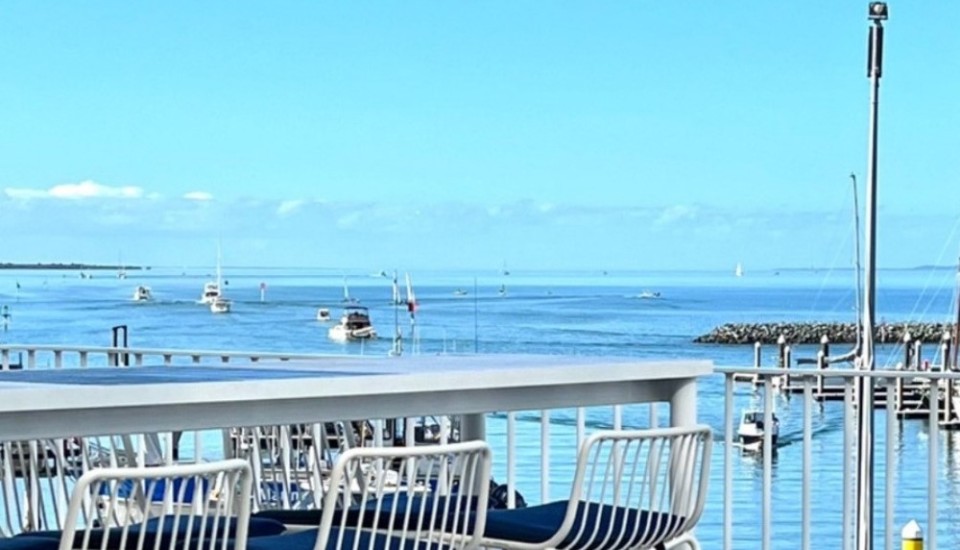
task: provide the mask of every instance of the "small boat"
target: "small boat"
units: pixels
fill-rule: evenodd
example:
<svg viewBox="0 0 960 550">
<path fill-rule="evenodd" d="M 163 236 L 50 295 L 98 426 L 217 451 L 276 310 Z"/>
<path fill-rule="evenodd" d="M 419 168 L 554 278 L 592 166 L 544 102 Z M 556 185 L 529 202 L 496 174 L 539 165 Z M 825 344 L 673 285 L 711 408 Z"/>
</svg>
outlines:
<svg viewBox="0 0 960 550">
<path fill-rule="evenodd" d="M 224 313 L 228 313 L 231 311 L 232 303 L 227 299 L 218 296 L 217 298 L 210 302 L 210 308 L 211 312 L 219 314 Z"/>
<path fill-rule="evenodd" d="M 137 286 L 133 294 L 132 299 L 139 302 L 152 300 L 152 294 L 150 288 L 146 286 L 141 285 Z"/>
<path fill-rule="evenodd" d="M 316 320 L 324 322 L 329 321 L 332 319 L 329 308 L 318 308 L 316 315 Z"/>
<path fill-rule="evenodd" d="M 765 429 L 764 422 L 764 411 L 756 409 L 748 409 L 743 412 L 737 434 L 740 445 L 745 450 L 754 452 L 762 450 L 764 442 Z M 779 432 L 779 421 L 776 415 L 772 413 L 771 443 L 774 449 L 776 448 Z"/>
<path fill-rule="evenodd" d="M 501 297 L 505 297 L 507 295 L 507 291 L 506 287 L 503 283 L 500 287 L 498 292 Z"/>
<path fill-rule="evenodd" d="M 343 313 L 338 324 L 331 327 L 328 332 L 329 338 L 336 341 L 343 342 L 367 339 L 373 339 L 377 337 L 377 333 L 370 320 L 368 308 L 361 306 L 353 305 L 349 305 L 344 308 Z"/>
<path fill-rule="evenodd" d="M 213 303 L 217 300 L 222 298 L 222 282 L 221 259 L 220 245 L 218 241 L 217 248 L 217 255 L 216 278 L 216 282 L 210 281 L 205 283 L 203 289 L 199 303 L 211 305 L 211 310 L 213 310 Z"/>
<path fill-rule="evenodd" d="M 460 288 L 458 288 L 458 289 L 454 291 L 453 295 L 458 297 L 462 297 L 467 295 L 467 291 L 464 290 Z"/>
<path fill-rule="evenodd" d="M 645 290 L 639 294 L 639 298 L 644 299 L 655 299 L 660 298 L 661 295 L 660 292 L 653 292 Z"/>
<path fill-rule="evenodd" d="M 213 302 L 221 297 L 220 285 L 215 282 L 206 282 L 204 285 L 201 297 L 199 301 L 202 304 L 212 304 Z"/>
<path fill-rule="evenodd" d="M 738 262 L 735 269 L 735 276 L 739 278 L 743 276 L 743 269 L 742 264 Z"/>
</svg>

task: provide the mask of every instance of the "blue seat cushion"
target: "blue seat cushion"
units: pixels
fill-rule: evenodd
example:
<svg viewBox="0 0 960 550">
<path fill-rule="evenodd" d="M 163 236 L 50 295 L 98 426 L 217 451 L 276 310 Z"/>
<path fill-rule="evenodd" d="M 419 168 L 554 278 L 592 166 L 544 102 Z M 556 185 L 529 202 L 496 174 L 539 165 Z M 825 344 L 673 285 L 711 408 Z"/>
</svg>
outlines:
<svg viewBox="0 0 960 550">
<path fill-rule="evenodd" d="M 347 549 L 357 548 L 361 550 L 441 550 L 447 547 L 436 544 L 428 544 L 424 542 L 417 544 L 414 540 L 401 539 L 395 535 L 388 539 L 384 534 L 373 534 L 368 531 L 356 531 L 352 529 L 342 530 L 343 539 L 340 548 Z M 264 537 L 248 540 L 247 550 L 313 550 L 317 540 L 318 529 L 312 529 L 292 534 Z M 331 529 L 327 546 L 327 550 L 335 550 L 338 546 L 338 540 L 341 530 Z"/>
<path fill-rule="evenodd" d="M 160 518 L 151 518 L 147 522 L 130 526 L 127 537 L 127 547 L 135 547 L 139 544 L 140 532 L 144 531 L 144 548 L 153 548 L 159 534 L 161 548 L 168 546 L 171 540 L 186 540 L 190 516 L 181 516 L 179 522 L 175 522 L 175 516 L 170 515 L 165 517 L 161 527 Z M 89 547 L 103 548 L 103 538 L 107 538 L 106 550 L 120 550 L 122 528 L 90 529 Z M 286 528 L 282 523 L 264 518 L 251 518 L 248 529 L 249 537 L 274 536 L 284 532 Z M 204 532 L 208 538 L 216 526 L 218 537 L 223 537 L 223 530 L 227 529 L 226 538 L 235 537 L 237 522 L 231 518 L 222 518 L 206 517 L 205 521 L 206 525 Z M 60 540 L 61 531 L 35 531 L 21 534 L 14 538 L 44 538 Z M 204 523 L 194 518 L 190 531 L 191 538 L 194 539 L 199 536 Z M 76 531 L 74 538 L 74 546 L 80 547 L 85 536 L 85 531 Z M 173 526 L 177 523 L 175 532 Z"/>
<path fill-rule="evenodd" d="M 377 502 L 373 500 L 366 502 L 365 513 L 361 516 L 361 508 L 356 506 L 343 510 L 339 510 L 334 514 L 333 525 L 345 524 L 352 527 L 357 526 L 362 522 L 364 527 L 375 527 L 386 528 L 390 526 L 390 513 L 393 509 L 393 499 L 397 498 L 395 527 L 402 526 L 406 517 L 408 528 L 426 524 L 417 522 L 426 521 L 433 515 L 434 499 L 436 499 L 437 515 L 441 516 L 446 509 L 452 514 L 457 511 L 457 503 L 453 501 L 447 503 L 448 497 L 437 496 L 425 501 L 419 494 L 412 497 L 403 493 L 396 495 L 385 495 L 380 499 L 381 512 L 375 524 L 374 519 Z M 252 517 L 274 520 L 287 525 L 308 526 L 319 526 L 322 511 L 318 509 L 311 510 L 266 510 L 256 513 Z M 477 498 L 472 496 L 468 505 L 464 496 L 464 501 L 459 504 L 460 513 L 466 510 L 476 510 Z M 448 527 L 453 528 L 452 518 L 448 518 Z M 457 523 L 458 531 L 462 531 L 461 524 Z M 408 518 L 407 509 L 412 506 Z"/>
<path fill-rule="evenodd" d="M 39 538 L 13 537 L 11 538 L 0 538 L 0 550 L 58 550 L 59 542 L 59 538 Z"/>
<path fill-rule="evenodd" d="M 669 514 L 580 502 L 577 509 L 576 519 L 570 533 L 559 546 L 566 549 L 587 550 L 604 550 L 635 545 L 651 539 L 656 539 L 672 531 L 682 522 L 683 518 Z M 529 543 L 542 543 L 557 533 L 561 526 L 568 506 L 568 501 L 558 501 L 551 503 L 514 510 L 489 510 L 483 537 Z M 623 541 L 621 533 L 637 534 Z M 581 534 L 580 529 L 581 524 L 586 525 Z M 620 530 L 625 526 L 625 531 Z"/>
</svg>

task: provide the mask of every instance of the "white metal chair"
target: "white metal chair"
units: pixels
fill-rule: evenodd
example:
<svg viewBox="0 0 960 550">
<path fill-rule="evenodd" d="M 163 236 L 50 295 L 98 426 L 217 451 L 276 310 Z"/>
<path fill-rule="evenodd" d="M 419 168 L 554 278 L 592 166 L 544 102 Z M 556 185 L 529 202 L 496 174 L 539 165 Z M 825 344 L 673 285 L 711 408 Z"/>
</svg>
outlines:
<svg viewBox="0 0 960 550">
<path fill-rule="evenodd" d="M 226 549 L 228 542 L 233 550 L 245 550 L 248 535 L 250 511 L 251 473 L 248 463 L 239 459 L 212 463 L 140 468 L 101 468 L 88 471 L 78 480 L 72 494 L 64 527 L 60 537 L 59 550 L 117 548 L 143 550 L 207 550 Z"/>
<path fill-rule="evenodd" d="M 691 532 L 703 512 L 708 483 L 712 432 L 706 425 L 690 428 L 672 428 L 632 431 L 607 431 L 595 433 L 586 440 L 579 450 L 576 472 L 569 500 L 512 510 L 490 510 L 487 518 L 483 546 L 521 550 L 559 549 L 564 550 L 631 550 L 674 547 L 684 545 L 696 550 L 701 547 Z"/>
<path fill-rule="evenodd" d="M 459 550 L 475 550 L 480 542 L 486 516 L 491 463 L 490 450 L 484 441 L 410 447 L 355 448 L 343 452 L 336 461 L 329 479 L 329 489 L 324 498 L 318 528 L 289 535 L 250 539 L 248 550 L 412 550 L 444 548 Z"/>
<path fill-rule="evenodd" d="M 333 460 L 333 450 L 329 442 L 329 424 L 313 424 L 233 428 L 225 431 L 225 441 L 229 456 L 247 459 L 250 463 L 254 479 L 254 493 L 253 514 L 283 520 L 291 511 L 316 510 L 320 508 L 325 494 L 324 479 L 328 476 Z M 319 513 L 309 523 L 315 527 Z"/>
<path fill-rule="evenodd" d="M 45 529 L 60 529 L 64 524 L 72 479 L 79 476 L 83 467 L 73 446 L 66 439 L 50 440 L 8 441 L 0 442 L 0 537 L 12 537 L 23 532 Z"/>
</svg>

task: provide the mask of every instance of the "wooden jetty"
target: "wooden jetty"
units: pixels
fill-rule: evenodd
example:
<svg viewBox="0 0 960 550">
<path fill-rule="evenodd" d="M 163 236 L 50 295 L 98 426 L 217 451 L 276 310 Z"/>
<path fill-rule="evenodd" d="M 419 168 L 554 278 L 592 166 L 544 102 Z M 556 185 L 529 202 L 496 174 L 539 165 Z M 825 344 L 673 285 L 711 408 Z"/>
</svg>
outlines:
<svg viewBox="0 0 960 550">
<path fill-rule="evenodd" d="M 802 380 L 815 376 L 816 384 L 813 390 L 813 398 L 820 402 L 845 400 L 846 392 L 845 378 L 830 370 L 829 340 L 824 336 L 821 340 L 816 359 L 799 359 L 795 365 L 815 365 L 814 368 L 794 368 L 791 349 L 783 335 L 777 339 L 777 367 L 783 369 L 783 373 L 775 383 L 778 390 L 786 396 L 805 392 Z M 875 409 L 885 409 L 892 402 L 899 419 L 929 419 L 929 378 L 900 378 L 895 385 L 894 395 L 888 396 L 887 384 L 874 384 L 873 405 Z M 936 366 L 922 360 L 922 341 L 913 341 L 908 334 L 903 337 L 904 360 L 895 367 L 900 371 L 960 371 L 955 362 L 951 364 L 951 340 L 949 332 L 944 332 L 938 351 L 940 360 Z M 944 378 L 940 383 L 938 410 L 940 418 L 939 425 L 945 429 L 960 429 L 960 411 L 956 410 L 951 397 L 956 390 L 960 395 L 960 382 Z M 734 382 L 744 382 L 758 385 L 763 382 L 759 374 L 739 373 L 734 376 Z M 758 341 L 754 345 L 754 367 L 761 368 L 762 344 Z"/>
</svg>

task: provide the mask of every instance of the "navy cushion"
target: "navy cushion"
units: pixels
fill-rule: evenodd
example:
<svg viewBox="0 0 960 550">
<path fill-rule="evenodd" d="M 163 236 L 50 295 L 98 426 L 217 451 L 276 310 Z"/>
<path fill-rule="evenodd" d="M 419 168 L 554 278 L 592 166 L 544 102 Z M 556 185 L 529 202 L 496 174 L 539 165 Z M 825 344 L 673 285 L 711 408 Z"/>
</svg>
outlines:
<svg viewBox="0 0 960 550">
<path fill-rule="evenodd" d="M 59 546 L 59 538 L 38 538 L 14 537 L 12 538 L 0 538 L 0 550 L 57 550 Z"/>
<path fill-rule="evenodd" d="M 417 520 L 428 521 L 433 514 L 434 500 L 425 501 L 418 495 L 411 497 L 404 493 L 396 495 L 384 495 L 381 501 L 382 510 L 376 522 L 376 527 L 385 528 L 390 526 L 389 520 L 394 498 L 397 498 L 397 521 L 395 527 L 402 525 L 408 507 L 412 505 L 407 527 L 425 525 Z M 322 511 L 318 509 L 311 510 L 266 510 L 256 513 L 253 517 L 274 520 L 287 525 L 310 526 L 319 526 Z M 344 522 L 351 527 L 359 525 L 361 518 L 359 505 L 343 511 L 339 509 L 334 515 L 333 524 L 338 525 Z M 366 513 L 362 515 L 363 527 L 374 527 L 374 512 L 377 502 L 372 500 L 366 503 Z M 446 503 L 447 497 L 434 497 L 440 500 L 436 504 L 439 517 L 448 505 L 451 516 L 457 509 L 457 502 Z M 471 497 L 469 510 L 476 510 L 477 497 Z M 467 509 L 467 503 L 463 501 L 460 505 L 461 513 Z M 448 526 L 452 528 L 453 524 L 448 517 Z M 458 532 L 462 529 L 458 523 Z M 422 511 L 424 518 L 419 517 Z"/>
<path fill-rule="evenodd" d="M 397 538 L 396 533 L 388 539 L 385 535 L 374 535 L 367 531 L 357 531 L 349 529 L 343 531 L 343 540 L 340 547 L 346 549 L 357 548 L 361 550 L 440 550 L 447 547 L 435 544 L 430 545 L 424 542 L 418 544 L 411 540 Z M 248 540 L 247 550 L 313 550 L 317 540 L 318 528 L 292 534 L 258 538 Z M 327 549 L 333 550 L 337 549 L 340 530 L 331 529 Z"/>
<path fill-rule="evenodd" d="M 559 546 L 581 550 L 602 550 L 610 548 L 628 546 L 661 536 L 676 528 L 684 518 L 668 514 L 579 502 L 576 519 L 570 533 Z M 560 528 L 568 506 L 568 501 L 558 501 L 547 504 L 512 510 L 488 510 L 484 536 L 488 538 L 531 543 L 541 543 L 552 537 Z M 634 532 L 633 526 L 637 524 L 636 533 L 632 540 L 620 540 L 624 522 L 628 533 Z M 586 526 L 583 532 L 579 532 L 580 524 L 586 517 Z"/>
<path fill-rule="evenodd" d="M 145 527 L 144 548 L 152 548 L 159 533 L 162 547 L 167 547 L 172 539 L 177 540 L 186 539 L 189 520 L 190 516 L 181 516 L 174 535 L 174 516 L 165 516 L 161 532 L 160 518 L 152 518 L 144 523 L 130 526 L 127 537 L 127 546 L 136 548 L 139 543 L 140 533 Z M 90 530 L 89 547 L 102 547 L 104 536 L 107 536 L 106 550 L 119 550 L 122 532 L 121 528 Z M 268 519 L 251 518 L 248 529 L 249 537 L 273 536 L 284 532 L 286 528 L 282 523 Z M 213 527 L 217 528 L 218 537 L 223 538 L 223 529 L 227 529 L 226 538 L 234 538 L 236 531 L 236 521 L 226 521 L 222 518 L 207 517 L 205 533 L 209 540 Z M 60 540 L 61 531 L 35 531 L 23 533 L 14 538 L 46 538 Z M 192 540 L 199 536 L 204 523 L 195 518 L 190 529 Z M 76 531 L 74 538 L 74 545 L 80 547 L 85 536 L 85 531 Z"/>
</svg>

